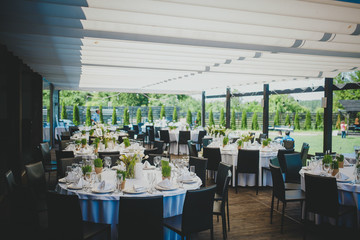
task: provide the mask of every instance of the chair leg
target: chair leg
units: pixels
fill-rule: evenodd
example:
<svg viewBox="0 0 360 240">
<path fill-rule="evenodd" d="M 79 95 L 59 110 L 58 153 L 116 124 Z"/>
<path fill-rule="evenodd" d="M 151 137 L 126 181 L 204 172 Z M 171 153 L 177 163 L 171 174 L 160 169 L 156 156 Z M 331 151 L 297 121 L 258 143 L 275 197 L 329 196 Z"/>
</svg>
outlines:
<svg viewBox="0 0 360 240">
<path fill-rule="evenodd" d="M 283 233 L 283 228 L 284 216 L 286 204 L 286 202 L 283 202 L 282 214 L 281 223 L 281 233 Z"/>
<path fill-rule="evenodd" d="M 107 239 L 110 240 L 111 240 L 111 227 L 109 226 L 107 230 Z"/>
<path fill-rule="evenodd" d="M 272 224 L 273 213 L 274 203 L 274 192 L 272 195 L 271 209 L 270 218 L 270 223 Z"/>
<path fill-rule="evenodd" d="M 259 186 L 258 179 L 258 174 L 255 175 L 256 179 L 256 195 L 258 195 L 258 190 Z"/>
<path fill-rule="evenodd" d="M 211 238 L 211 240 L 215 239 L 214 238 L 213 229 L 213 226 L 210 230 Z"/>
<path fill-rule="evenodd" d="M 277 199 L 277 211 L 279 208 L 279 199 Z"/>
<path fill-rule="evenodd" d="M 228 197 L 226 201 L 227 205 L 227 215 L 228 227 L 228 231 L 230 231 L 230 225 L 229 214 L 229 210 Z"/>
<path fill-rule="evenodd" d="M 235 185 L 236 195 L 238 192 L 237 188 L 238 184 L 238 174 L 236 170 L 235 172 Z"/>
<path fill-rule="evenodd" d="M 226 222 L 225 211 L 222 211 L 222 215 L 221 218 L 222 216 L 222 221 L 223 235 L 223 239 L 227 239 L 227 233 Z"/>
</svg>

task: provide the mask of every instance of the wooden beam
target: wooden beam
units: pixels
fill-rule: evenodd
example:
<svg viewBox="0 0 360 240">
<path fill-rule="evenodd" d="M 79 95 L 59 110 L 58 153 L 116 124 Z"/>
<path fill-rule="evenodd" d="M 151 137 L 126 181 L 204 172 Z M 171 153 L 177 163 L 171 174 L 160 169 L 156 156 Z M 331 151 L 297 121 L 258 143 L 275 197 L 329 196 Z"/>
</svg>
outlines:
<svg viewBox="0 0 360 240">
<path fill-rule="evenodd" d="M 332 118 L 333 98 L 333 78 L 325 78 L 325 87 L 324 96 L 326 99 L 326 106 L 324 109 L 324 124 L 323 143 L 323 152 L 329 151 L 332 152 Z"/>
</svg>

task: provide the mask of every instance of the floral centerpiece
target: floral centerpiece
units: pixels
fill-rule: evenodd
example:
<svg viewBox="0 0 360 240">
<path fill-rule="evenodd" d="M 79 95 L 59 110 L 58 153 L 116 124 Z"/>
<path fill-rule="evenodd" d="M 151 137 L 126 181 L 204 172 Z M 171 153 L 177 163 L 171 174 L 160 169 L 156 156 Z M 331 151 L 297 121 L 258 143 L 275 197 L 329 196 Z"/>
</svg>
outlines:
<svg viewBox="0 0 360 240">
<path fill-rule="evenodd" d="M 124 136 L 123 141 L 125 148 L 129 147 L 131 145 L 129 140 L 126 136 L 125 138 Z"/>
<path fill-rule="evenodd" d="M 338 155 L 336 155 L 336 159 L 338 163 L 339 168 L 343 168 L 344 164 L 344 155 L 340 154 Z"/>
<path fill-rule="evenodd" d="M 262 146 L 263 148 L 269 145 L 272 140 L 271 138 L 266 138 L 268 139 L 264 139 L 262 142 Z"/>
<path fill-rule="evenodd" d="M 333 169 L 332 174 L 332 176 L 335 176 L 339 171 L 339 162 L 336 160 L 334 160 L 333 162 L 332 160 L 331 167 Z"/>
<path fill-rule="evenodd" d="M 100 158 L 96 158 L 94 161 L 95 171 L 97 174 L 101 173 L 103 168 L 103 162 Z"/>
<path fill-rule="evenodd" d="M 126 174 L 127 178 L 134 178 L 135 176 L 135 171 L 134 171 L 136 163 L 139 163 L 142 159 L 144 156 L 144 154 L 139 152 L 134 152 L 136 153 L 127 153 L 120 156 L 120 161 L 117 161 L 117 164 L 121 165 L 122 162 L 125 165 L 126 169 Z"/>
<path fill-rule="evenodd" d="M 229 137 L 227 136 L 226 135 L 223 139 L 223 147 L 224 147 L 228 144 L 229 140 Z"/>
<path fill-rule="evenodd" d="M 208 134 L 215 137 L 220 136 L 225 136 L 226 134 L 226 128 L 222 126 L 208 126 L 207 128 L 207 132 L 210 133 Z"/>
<path fill-rule="evenodd" d="M 162 175 L 163 181 L 166 177 L 167 178 L 170 180 L 171 174 L 171 166 L 169 165 L 169 161 L 162 160 L 161 167 L 162 165 Z"/>
<path fill-rule="evenodd" d="M 250 141 L 251 141 L 251 138 L 252 140 L 254 136 L 252 136 L 249 132 L 248 134 L 244 134 L 237 140 L 238 148 L 238 149 L 242 149 L 240 148 L 244 147 L 244 143 L 246 143 Z"/>
<path fill-rule="evenodd" d="M 81 139 L 81 142 L 82 148 L 86 148 L 85 147 L 87 143 L 87 140 L 85 139 Z"/>
</svg>

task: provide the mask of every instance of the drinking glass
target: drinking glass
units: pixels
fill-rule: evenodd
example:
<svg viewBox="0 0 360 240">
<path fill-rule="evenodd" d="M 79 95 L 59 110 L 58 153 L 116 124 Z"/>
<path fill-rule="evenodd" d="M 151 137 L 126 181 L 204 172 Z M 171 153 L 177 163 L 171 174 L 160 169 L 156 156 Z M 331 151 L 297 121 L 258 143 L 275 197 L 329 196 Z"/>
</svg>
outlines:
<svg viewBox="0 0 360 240">
<path fill-rule="evenodd" d="M 123 181 L 123 176 L 122 174 L 118 174 L 116 178 L 116 191 L 114 192 L 119 193 L 121 192 L 121 185 Z"/>
<path fill-rule="evenodd" d="M 105 160 L 105 164 L 108 169 L 110 169 L 111 163 L 111 158 L 109 157 L 105 157 L 104 160 Z"/>
<path fill-rule="evenodd" d="M 329 174 L 330 164 L 331 163 L 325 163 L 324 165 L 325 175 L 328 175 Z"/>
<path fill-rule="evenodd" d="M 160 163 L 161 157 L 154 157 L 154 163 L 156 167 L 157 169 Z"/>
<path fill-rule="evenodd" d="M 91 180 L 92 182 L 91 172 L 86 172 L 85 175 L 85 179 L 87 183 L 86 184 L 85 191 L 88 191 L 86 192 L 90 191 L 91 187 Z"/>
<path fill-rule="evenodd" d="M 193 176 L 195 175 L 195 166 L 190 166 L 190 175 Z"/>
</svg>

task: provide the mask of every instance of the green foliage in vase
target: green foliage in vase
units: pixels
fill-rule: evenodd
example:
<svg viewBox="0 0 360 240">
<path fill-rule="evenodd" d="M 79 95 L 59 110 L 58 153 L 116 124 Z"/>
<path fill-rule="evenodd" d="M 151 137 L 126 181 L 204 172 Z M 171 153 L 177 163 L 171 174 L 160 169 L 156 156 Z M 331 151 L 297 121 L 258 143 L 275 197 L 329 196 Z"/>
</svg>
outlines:
<svg viewBox="0 0 360 240">
<path fill-rule="evenodd" d="M 225 116 L 224 112 L 224 108 L 222 108 L 220 112 L 220 119 L 219 119 L 221 127 L 222 126 L 226 126 Z"/>
<path fill-rule="evenodd" d="M 85 135 L 86 133 L 85 129 L 84 131 L 83 129 L 81 132 L 82 135 Z"/>
<path fill-rule="evenodd" d="M 91 126 L 91 115 L 90 106 L 88 106 L 86 112 L 86 126 Z"/>
<path fill-rule="evenodd" d="M 80 123 L 79 109 L 77 105 L 74 105 L 73 112 L 73 122 L 75 125 L 79 125 Z"/>
<path fill-rule="evenodd" d="M 61 118 L 62 119 L 67 119 L 68 118 L 65 105 L 63 101 L 62 103 Z"/>
<path fill-rule="evenodd" d="M 229 141 L 229 139 L 226 135 L 223 139 L 223 146 L 227 145 Z"/>
<path fill-rule="evenodd" d="M 269 138 L 266 138 L 268 139 L 265 139 L 262 141 L 262 145 L 265 147 L 269 145 L 269 143 L 273 140 Z"/>
<path fill-rule="evenodd" d="M 280 124 L 280 114 L 279 110 L 276 110 L 276 112 L 274 120 L 274 126 L 279 126 Z"/>
<path fill-rule="evenodd" d="M 87 140 L 85 139 L 81 139 L 81 143 L 82 145 L 86 145 L 87 144 Z"/>
<path fill-rule="evenodd" d="M 323 164 L 329 163 L 330 165 L 332 163 L 332 159 L 333 160 L 331 155 L 325 154 L 322 161 Z"/>
<path fill-rule="evenodd" d="M 335 128 L 338 129 L 340 129 L 341 119 L 340 114 L 337 114 L 337 119 Z"/>
<path fill-rule="evenodd" d="M 137 109 L 136 118 L 137 124 L 141 123 L 142 115 L 141 108 L 139 108 Z"/>
<path fill-rule="evenodd" d="M 104 122 L 103 115 L 103 110 L 101 105 L 99 108 L 99 119 L 101 124 L 105 123 Z"/>
<path fill-rule="evenodd" d="M 164 105 L 161 106 L 160 115 L 160 119 L 166 118 L 165 107 Z"/>
<path fill-rule="evenodd" d="M 103 144 L 105 145 L 105 149 L 109 148 L 108 147 L 108 139 L 106 138 L 103 139 Z"/>
<path fill-rule="evenodd" d="M 129 109 L 127 108 L 124 109 L 123 117 L 124 121 L 123 120 L 123 125 L 129 125 L 130 124 L 129 119 Z"/>
<path fill-rule="evenodd" d="M 125 147 L 129 147 L 130 146 L 130 142 L 128 138 L 124 137 L 126 138 L 123 138 L 123 142 L 125 146 Z"/>
<path fill-rule="evenodd" d="M 322 129 L 323 123 L 322 124 L 322 119 L 321 115 L 319 111 L 316 112 L 315 128 L 316 129 Z"/>
<path fill-rule="evenodd" d="M 149 107 L 148 114 L 148 120 L 151 124 L 153 121 L 153 114 L 152 109 L 153 108 Z"/>
<path fill-rule="evenodd" d="M 311 120 L 312 122 L 311 117 L 311 115 L 309 111 L 307 111 L 305 119 L 305 130 L 310 130 L 312 128 L 311 125 Z"/>
<path fill-rule="evenodd" d="M 296 112 L 294 120 L 295 129 L 298 130 L 300 130 L 300 121 L 298 112 Z"/>
<path fill-rule="evenodd" d="M 235 115 L 235 111 L 233 108 L 231 114 L 231 119 L 230 123 L 231 127 L 232 130 L 236 130 L 236 122 Z"/>
<path fill-rule="evenodd" d="M 241 147 L 243 143 L 243 140 L 242 139 L 238 139 L 237 142 L 238 146 L 240 146 Z"/>
<path fill-rule="evenodd" d="M 257 115 L 256 111 L 253 115 L 252 120 L 252 124 L 251 129 L 254 130 L 259 130 L 259 127 Z"/>
<path fill-rule="evenodd" d="M 335 160 L 331 162 L 331 168 L 334 169 L 339 169 L 339 166 L 338 161 Z"/>
<path fill-rule="evenodd" d="M 84 175 L 89 172 L 92 172 L 92 167 L 90 165 L 86 165 L 82 167 L 82 169 L 83 175 Z"/>
<path fill-rule="evenodd" d="M 343 162 L 344 160 L 344 155 L 340 154 L 336 156 L 336 160 L 339 162 Z"/>
<path fill-rule="evenodd" d="M 286 126 L 290 126 L 291 125 L 290 118 L 289 114 L 287 114 L 285 120 L 285 124 Z"/>
<path fill-rule="evenodd" d="M 93 129 L 92 128 L 89 132 L 90 136 L 93 136 L 95 130 Z"/>
<path fill-rule="evenodd" d="M 117 171 L 117 175 L 122 175 L 123 179 L 124 180 L 125 180 L 127 176 L 127 172 L 126 171 L 118 170 Z"/>
<path fill-rule="evenodd" d="M 103 163 L 102 159 L 98 158 L 97 157 L 94 161 L 94 166 L 98 168 L 99 168 L 103 167 Z"/>
<path fill-rule="evenodd" d="M 241 128 L 242 129 L 244 130 L 247 129 L 247 114 L 245 110 L 242 112 Z"/>
<path fill-rule="evenodd" d="M 169 161 L 166 161 L 162 160 L 162 165 L 161 163 L 162 169 L 162 176 L 165 178 L 167 178 L 171 176 L 171 166 L 169 165 Z"/>
<path fill-rule="evenodd" d="M 117 118 L 116 109 L 117 108 L 113 107 L 112 120 L 112 125 L 116 125 L 117 123 Z"/>
<path fill-rule="evenodd" d="M 174 107 L 173 116 L 173 122 L 177 122 L 178 121 L 178 117 L 177 110 L 176 106 Z"/>
<path fill-rule="evenodd" d="M 197 113 L 196 121 L 196 125 L 201 125 L 201 113 L 199 110 Z"/>
<path fill-rule="evenodd" d="M 212 110 L 210 110 L 209 117 L 209 126 L 214 126 L 215 125 L 214 120 L 213 114 Z"/>
<path fill-rule="evenodd" d="M 186 120 L 189 125 L 192 125 L 192 114 L 190 110 L 188 110 L 187 115 L 187 116 Z"/>
</svg>

